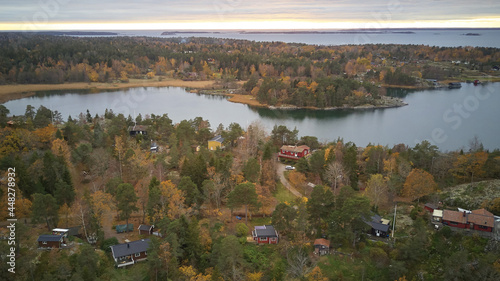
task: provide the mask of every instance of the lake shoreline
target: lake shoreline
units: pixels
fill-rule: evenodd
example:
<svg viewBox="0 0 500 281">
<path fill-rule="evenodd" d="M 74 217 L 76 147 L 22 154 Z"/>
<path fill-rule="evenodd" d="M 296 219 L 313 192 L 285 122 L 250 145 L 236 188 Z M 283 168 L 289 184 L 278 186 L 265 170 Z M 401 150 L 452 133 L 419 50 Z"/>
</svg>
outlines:
<svg viewBox="0 0 500 281">
<path fill-rule="evenodd" d="M 99 91 L 125 89 L 143 87 L 179 87 L 199 89 L 205 89 L 210 88 L 214 85 L 215 81 L 186 81 L 178 79 L 165 80 L 161 81 L 156 79 L 152 80 L 130 79 L 130 82 L 126 83 L 105 83 L 93 82 L 89 83 L 85 82 L 81 82 L 57 84 L 26 84 L 4 85 L 0 85 L 0 104 L 12 100 L 20 99 L 32 96 L 41 91 L 64 90 L 97 90 Z"/>
<path fill-rule="evenodd" d="M 373 109 L 388 108 L 392 108 L 401 107 L 409 104 L 405 102 L 402 99 L 398 98 L 383 96 L 381 98 L 382 103 L 376 105 L 368 104 L 356 106 L 350 106 L 346 105 L 339 107 L 331 107 L 321 108 L 308 106 L 302 107 L 291 105 L 272 106 L 272 105 L 263 104 L 256 100 L 253 96 L 249 95 L 231 94 L 224 94 L 230 97 L 228 100 L 229 102 L 245 104 L 249 106 L 254 107 L 265 108 L 273 110 L 298 110 L 302 109 L 323 111 L 346 110 L 358 110 Z"/>
</svg>

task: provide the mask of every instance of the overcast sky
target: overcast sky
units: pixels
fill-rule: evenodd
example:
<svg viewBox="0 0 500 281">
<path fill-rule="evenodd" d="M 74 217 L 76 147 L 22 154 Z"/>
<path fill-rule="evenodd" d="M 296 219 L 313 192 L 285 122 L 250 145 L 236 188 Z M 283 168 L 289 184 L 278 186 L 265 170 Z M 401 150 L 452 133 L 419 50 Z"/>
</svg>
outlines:
<svg viewBox="0 0 500 281">
<path fill-rule="evenodd" d="M 260 28 L 287 27 L 283 24 L 274 26 L 269 22 L 300 22 L 290 28 L 305 27 L 332 28 L 350 26 L 344 23 L 355 23 L 355 27 L 397 27 L 500 27 L 500 1 L 494 0 L 473 1 L 469 0 L 422 0 L 418 1 L 398 0 L 336 0 L 288 1 L 256 0 L 252 1 L 234 0 L 165 0 L 161 1 L 155 0 L 79 0 L 0 0 L 0 30 L 29 25 L 36 28 L 46 29 L 52 26 L 60 28 L 65 26 L 72 27 L 117 27 L 121 24 L 125 29 L 132 26 L 158 28 L 232 28 Z M 255 22 L 265 22 L 266 24 L 251 24 Z"/>
</svg>

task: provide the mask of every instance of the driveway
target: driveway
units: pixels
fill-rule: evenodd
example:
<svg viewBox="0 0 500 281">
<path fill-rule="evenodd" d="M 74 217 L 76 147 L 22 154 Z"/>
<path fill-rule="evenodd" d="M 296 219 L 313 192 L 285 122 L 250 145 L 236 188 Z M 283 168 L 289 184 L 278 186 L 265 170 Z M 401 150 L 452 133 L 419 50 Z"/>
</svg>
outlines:
<svg viewBox="0 0 500 281">
<path fill-rule="evenodd" d="M 284 172 L 286 171 L 285 166 L 287 165 L 280 163 L 278 163 L 277 166 L 277 173 L 279 177 L 281 182 L 291 193 L 297 197 L 302 197 L 302 194 L 295 189 L 288 181 L 285 177 Z"/>
</svg>

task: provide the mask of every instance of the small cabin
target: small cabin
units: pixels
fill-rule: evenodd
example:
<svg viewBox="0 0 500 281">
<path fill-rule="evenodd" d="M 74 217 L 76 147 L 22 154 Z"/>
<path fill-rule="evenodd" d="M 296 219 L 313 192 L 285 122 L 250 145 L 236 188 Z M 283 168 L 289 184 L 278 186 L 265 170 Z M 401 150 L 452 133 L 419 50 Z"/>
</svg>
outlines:
<svg viewBox="0 0 500 281">
<path fill-rule="evenodd" d="M 319 255 L 319 256 L 326 255 L 330 253 L 330 241 L 323 238 L 319 238 L 321 239 L 316 239 L 314 242 L 314 254 Z"/>
<path fill-rule="evenodd" d="M 208 141 L 208 149 L 212 151 L 218 149 L 216 148 L 222 149 L 225 147 L 223 146 L 224 138 L 220 135 L 218 135 Z"/>
<path fill-rule="evenodd" d="M 38 247 L 43 249 L 44 248 L 60 248 L 63 246 L 64 242 L 64 236 L 62 235 L 55 235 L 52 234 L 48 235 L 40 235 L 38 238 Z"/>
<path fill-rule="evenodd" d="M 370 233 L 375 236 L 380 237 L 387 237 L 389 233 L 390 225 L 390 221 L 386 219 L 384 219 L 378 215 L 373 215 L 370 219 L 365 221 L 365 223 L 369 225 L 371 228 Z"/>
<path fill-rule="evenodd" d="M 272 225 L 264 225 L 262 226 L 255 226 L 254 230 L 252 232 L 252 236 L 254 241 L 255 241 L 259 244 L 277 244 L 278 242 L 278 234 L 277 232 Z"/>
<path fill-rule="evenodd" d="M 147 135 L 147 131 L 148 127 L 144 125 L 136 125 L 128 127 L 128 129 L 130 136 L 143 135 Z"/>
<path fill-rule="evenodd" d="M 136 262 L 143 261 L 147 259 L 147 252 L 149 248 L 150 243 L 150 239 L 142 239 L 140 240 L 134 241 L 116 245 L 110 246 L 113 258 L 117 267 L 122 267 L 135 264 Z"/>
<path fill-rule="evenodd" d="M 154 231 L 154 225 L 147 225 L 141 224 L 138 228 L 139 234 L 142 235 L 152 235 Z"/>
</svg>

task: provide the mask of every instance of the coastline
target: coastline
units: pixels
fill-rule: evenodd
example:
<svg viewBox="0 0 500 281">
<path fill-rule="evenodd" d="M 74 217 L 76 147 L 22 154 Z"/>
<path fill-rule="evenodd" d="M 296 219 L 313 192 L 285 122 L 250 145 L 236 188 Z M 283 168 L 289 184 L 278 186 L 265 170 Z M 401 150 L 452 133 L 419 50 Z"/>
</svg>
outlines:
<svg viewBox="0 0 500 281">
<path fill-rule="evenodd" d="M 366 109 L 391 108 L 400 107 L 409 105 L 402 100 L 403 99 L 384 96 L 380 97 L 382 102 L 376 105 L 366 104 L 367 105 L 351 106 L 346 105 L 339 107 L 332 107 L 322 108 L 306 106 L 307 107 L 301 107 L 290 105 L 273 106 L 265 104 L 263 104 L 256 100 L 253 96 L 249 95 L 229 94 L 225 95 L 231 97 L 227 100 L 234 103 L 239 103 L 248 105 L 254 107 L 266 108 L 270 109 L 289 110 L 305 109 L 314 110 L 336 110 L 355 109 L 353 110 Z"/>
<path fill-rule="evenodd" d="M 95 90 L 99 91 L 104 90 L 124 89 L 142 87 L 181 87 L 189 89 L 197 89 L 190 92 L 199 92 L 203 94 L 211 94 L 214 85 L 216 81 L 186 81 L 178 79 L 173 79 L 160 81 L 156 78 L 151 80 L 135 79 L 130 79 L 129 83 L 105 83 L 93 82 L 91 83 L 81 82 L 58 84 L 27 84 L 5 85 L 0 85 L 0 103 L 4 103 L 8 101 L 33 96 L 39 91 L 64 90 Z M 224 93 L 217 93 L 217 95 L 224 95 L 228 97 L 229 102 L 245 104 L 252 107 L 286 110 L 306 109 L 313 110 L 326 110 L 365 109 L 388 108 L 399 107 L 409 105 L 399 98 L 386 97 L 382 97 L 382 102 L 376 105 L 369 104 L 356 106 L 347 106 L 322 108 L 306 106 L 302 107 L 291 105 L 274 106 L 260 103 L 251 95 L 236 94 L 229 92 Z M 209 90 L 204 93 L 198 90 Z"/>
<path fill-rule="evenodd" d="M 4 103 L 8 101 L 28 97 L 35 95 L 35 92 L 41 91 L 60 90 L 82 90 L 80 89 L 88 90 L 92 89 L 101 90 L 123 89 L 141 87 L 180 87 L 200 89 L 210 88 L 214 85 L 215 81 L 186 81 L 178 79 L 165 80 L 161 81 L 157 79 L 146 80 L 140 79 L 130 79 L 129 83 L 110 83 L 90 82 L 92 83 L 81 82 L 58 84 L 26 84 L 4 85 L 0 85 L 0 103 Z"/>
</svg>

